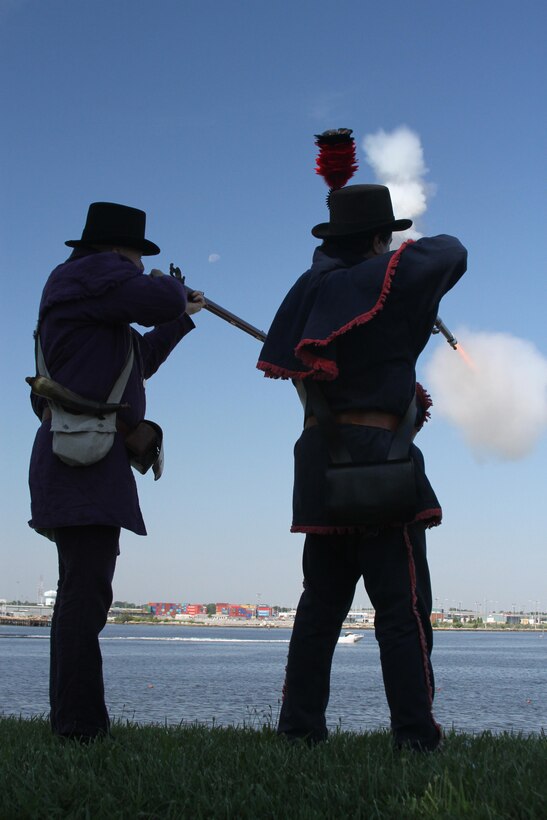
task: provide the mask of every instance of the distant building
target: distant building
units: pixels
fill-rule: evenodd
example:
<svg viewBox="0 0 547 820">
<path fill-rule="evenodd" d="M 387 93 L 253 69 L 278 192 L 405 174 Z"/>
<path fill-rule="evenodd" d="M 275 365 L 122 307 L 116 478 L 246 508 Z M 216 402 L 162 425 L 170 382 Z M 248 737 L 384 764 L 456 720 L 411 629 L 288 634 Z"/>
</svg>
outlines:
<svg viewBox="0 0 547 820">
<path fill-rule="evenodd" d="M 182 616 L 193 616 L 207 614 L 206 604 L 173 603 L 175 602 L 150 602 L 145 606 L 149 613 L 158 618 L 174 618 Z"/>
<path fill-rule="evenodd" d="M 351 610 L 348 614 L 346 618 L 346 622 L 351 623 L 374 624 L 375 614 L 373 609 L 369 609 L 367 610 Z"/>
<path fill-rule="evenodd" d="M 49 590 L 44 592 L 43 596 L 44 606 L 54 606 L 56 600 L 57 590 Z"/>
<path fill-rule="evenodd" d="M 492 613 L 487 616 L 486 623 L 489 624 L 508 624 L 508 616 L 504 613 Z"/>
<path fill-rule="evenodd" d="M 256 618 L 268 618 L 272 617 L 272 607 L 260 605 L 256 607 Z"/>
<path fill-rule="evenodd" d="M 242 619 L 249 619 L 254 618 L 265 619 L 277 616 L 278 612 L 277 607 L 266 605 L 259 605 L 222 602 L 215 604 L 215 614 L 217 618 Z M 156 618 L 180 618 L 207 615 L 207 604 L 201 604 L 166 602 L 148 602 L 145 609 Z"/>
<path fill-rule="evenodd" d="M 185 604 L 183 609 L 183 613 L 190 616 L 203 615 L 207 615 L 207 608 L 205 604 Z"/>
</svg>

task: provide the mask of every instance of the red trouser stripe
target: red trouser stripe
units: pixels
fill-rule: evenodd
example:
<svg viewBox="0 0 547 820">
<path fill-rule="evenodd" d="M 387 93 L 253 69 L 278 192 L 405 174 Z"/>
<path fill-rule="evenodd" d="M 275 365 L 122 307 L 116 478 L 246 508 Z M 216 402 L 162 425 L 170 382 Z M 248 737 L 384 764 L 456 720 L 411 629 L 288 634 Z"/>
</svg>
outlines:
<svg viewBox="0 0 547 820">
<path fill-rule="evenodd" d="M 412 610 L 417 624 L 422 655 L 425 679 L 430 708 L 432 711 L 433 703 L 433 692 L 429 662 L 429 653 L 423 626 L 417 604 L 416 577 L 416 571 L 411 540 L 408 532 L 408 528 L 405 524 L 404 529 L 404 536 L 407 552 L 410 581 Z M 432 713 L 431 714 L 432 722 L 440 732 L 442 728 L 437 724 Z"/>
</svg>

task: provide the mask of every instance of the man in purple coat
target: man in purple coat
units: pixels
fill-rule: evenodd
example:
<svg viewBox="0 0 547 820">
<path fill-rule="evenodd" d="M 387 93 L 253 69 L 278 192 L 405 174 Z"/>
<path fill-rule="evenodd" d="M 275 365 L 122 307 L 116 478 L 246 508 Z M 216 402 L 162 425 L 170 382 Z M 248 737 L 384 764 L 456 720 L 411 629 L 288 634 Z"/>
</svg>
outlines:
<svg viewBox="0 0 547 820">
<path fill-rule="evenodd" d="M 183 283 L 156 270 L 145 276 L 141 257 L 160 253 L 159 247 L 145 238 L 145 212 L 119 204 L 99 202 L 91 204 L 81 239 L 64 243 L 74 249 L 70 257 L 53 270 L 45 285 L 39 309 L 38 331 L 47 368 L 52 379 L 87 399 L 105 402 L 125 363 L 132 344 L 135 358 L 121 402 L 129 405 L 117 413 L 117 431 L 112 448 L 102 460 L 88 466 L 67 466 L 52 452 L 51 413 L 46 400 L 31 394 L 33 409 L 41 421 L 32 450 L 29 478 L 32 516 L 29 525 L 56 542 L 59 560 L 59 581 L 51 628 L 50 688 L 51 723 L 54 734 L 84 742 L 109 733 L 110 722 L 105 704 L 99 634 L 104 626 L 112 599 L 112 583 L 118 551 L 121 527 L 145 536 L 146 531 L 123 435 L 145 418 L 144 380 L 153 375 L 183 337 L 195 327 L 190 315 L 202 309 L 204 296 L 194 291 L 189 302 Z M 131 327 L 131 323 L 154 328 L 143 336 Z"/>
</svg>

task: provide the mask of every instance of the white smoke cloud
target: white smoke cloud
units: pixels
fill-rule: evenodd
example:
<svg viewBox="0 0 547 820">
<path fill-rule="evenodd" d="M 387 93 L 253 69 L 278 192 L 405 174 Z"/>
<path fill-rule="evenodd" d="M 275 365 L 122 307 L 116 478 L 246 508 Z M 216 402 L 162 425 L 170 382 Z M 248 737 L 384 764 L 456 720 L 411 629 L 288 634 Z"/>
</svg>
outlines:
<svg viewBox="0 0 547 820">
<path fill-rule="evenodd" d="M 209 255 L 208 259 L 209 263 L 214 263 L 220 260 L 220 255 L 216 253 L 213 253 Z"/>
<path fill-rule="evenodd" d="M 462 348 L 469 356 L 471 364 L 445 344 L 438 347 L 427 368 L 427 378 L 433 397 L 435 411 L 456 425 L 479 460 L 494 458 L 505 460 L 518 460 L 530 453 L 547 428 L 547 360 L 531 342 L 503 333 L 472 332 L 465 329 L 458 329 L 456 336 L 462 343 Z"/>
<path fill-rule="evenodd" d="M 434 186 L 425 182 L 424 178 L 428 170 L 424 161 L 422 146 L 419 136 L 404 124 L 389 134 L 382 130 L 364 137 L 362 144 L 367 161 L 372 168 L 379 183 L 386 185 L 390 190 L 395 218 L 409 218 L 415 220 L 424 214 L 427 209 L 427 197 L 434 192 Z M 423 235 L 414 226 L 408 230 L 394 233 L 392 250 L 408 238 L 417 239 Z"/>
<path fill-rule="evenodd" d="M 406 126 L 400 126 L 390 133 L 386 133 L 382 128 L 376 134 L 364 136 L 363 145 L 367 155 L 367 160 L 374 169 L 379 179 L 384 179 L 390 181 L 413 181 L 422 177 L 427 171 L 423 157 L 423 152 L 419 136 Z"/>
</svg>

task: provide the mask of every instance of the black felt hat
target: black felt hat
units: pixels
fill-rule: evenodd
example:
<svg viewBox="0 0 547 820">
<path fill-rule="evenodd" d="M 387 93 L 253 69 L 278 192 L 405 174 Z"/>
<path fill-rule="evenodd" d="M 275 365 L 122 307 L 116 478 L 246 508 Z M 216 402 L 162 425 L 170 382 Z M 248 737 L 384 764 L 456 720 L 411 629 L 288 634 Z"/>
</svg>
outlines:
<svg viewBox="0 0 547 820">
<path fill-rule="evenodd" d="M 65 244 L 70 247 L 75 248 L 85 245 L 118 245 L 139 250 L 144 256 L 160 254 L 160 248 L 145 238 L 146 215 L 144 211 L 120 204 L 105 202 L 95 202 L 89 206 L 86 223 L 80 240 L 66 240 Z"/>
<path fill-rule="evenodd" d="M 395 221 L 389 189 L 385 186 L 369 184 L 347 186 L 331 191 L 329 198 L 330 222 L 317 224 L 311 231 L 316 238 L 329 238 L 385 231 L 402 231 L 412 226 L 412 219 L 399 219 Z"/>
</svg>

